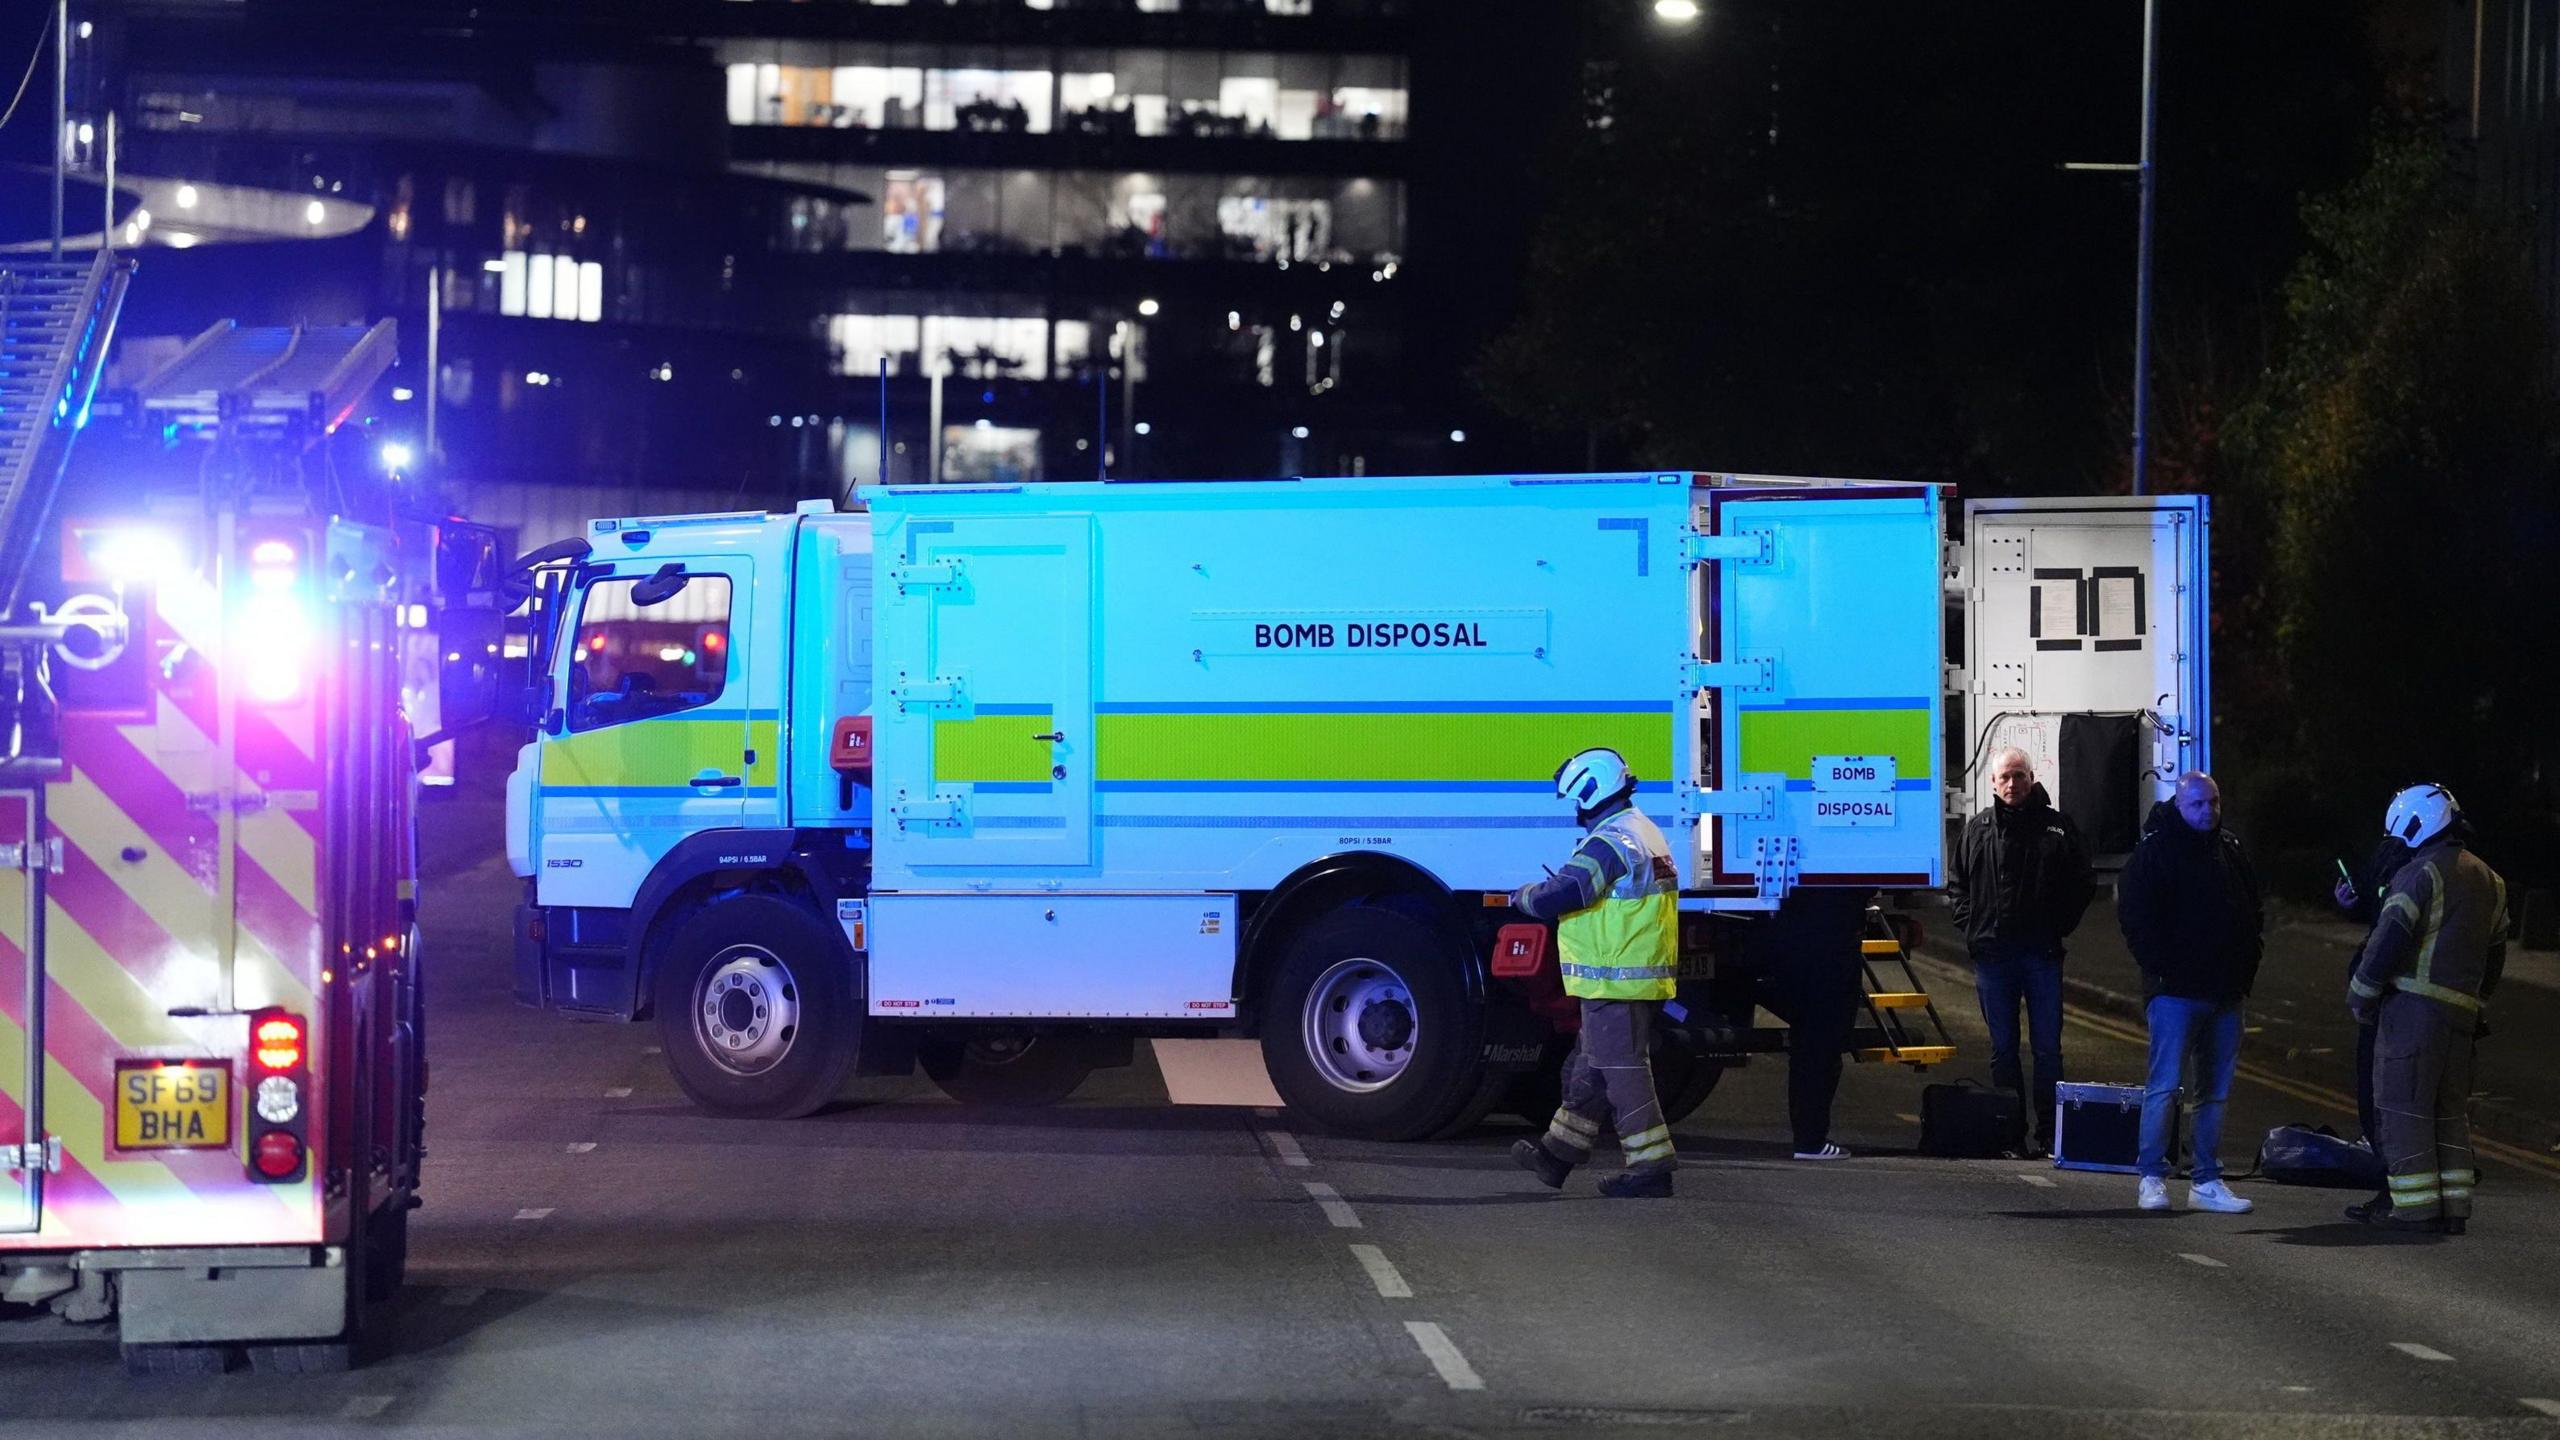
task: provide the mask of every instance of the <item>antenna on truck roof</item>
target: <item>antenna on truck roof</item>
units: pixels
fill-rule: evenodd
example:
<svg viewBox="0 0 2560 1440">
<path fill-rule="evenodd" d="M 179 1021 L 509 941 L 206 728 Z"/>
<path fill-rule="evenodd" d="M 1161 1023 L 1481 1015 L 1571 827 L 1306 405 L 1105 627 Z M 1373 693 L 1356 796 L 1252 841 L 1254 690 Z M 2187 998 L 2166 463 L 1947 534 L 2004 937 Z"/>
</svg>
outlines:
<svg viewBox="0 0 2560 1440">
<path fill-rule="evenodd" d="M 885 487 L 888 481 L 890 447 L 889 424 L 889 393 L 888 389 L 889 363 L 885 349 L 879 360 L 879 398 L 880 418 L 878 444 L 879 483 Z"/>
<path fill-rule="evenodd" d="M 1097 422 L 1095 439 L 1098 481 L 1108 482 L 1108 434 L 1107 401 L 1109 386 L 1109 369 L 1107 355 L 1104 363 L 1096 368 L 1095 379 L 1097 406 Z"/>
</svg>

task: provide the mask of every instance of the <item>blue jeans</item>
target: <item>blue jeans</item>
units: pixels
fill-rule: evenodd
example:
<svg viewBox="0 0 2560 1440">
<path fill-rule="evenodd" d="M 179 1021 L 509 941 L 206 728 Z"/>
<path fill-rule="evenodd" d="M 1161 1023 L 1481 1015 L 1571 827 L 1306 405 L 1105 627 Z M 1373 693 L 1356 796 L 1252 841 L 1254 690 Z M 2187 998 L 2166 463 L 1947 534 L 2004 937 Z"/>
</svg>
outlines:
<svg viewBox="0 0 2560 1440">
<path fill-rule="evenodd" d="M 2064 1077 L 2061 1041 L 2063 1006 L 2061 975 L 2063 953 L 2059 946 L 2048 950 L 1974 954 L 1977 994 L 1990 1037 L 1993 1086 L 2022 1096 L 2037 1139 L 2049 1143 L 2054 1121 L 2056 1083 Z M 2028 1033 L 2033 1056 L 2035 1088 L 2031 1096 L 2026 1089 L 2019 1054 L 2019 1010 L 2022 999 L 2026 1007 Z"/>
<path fill-rule="evenodd" d="M 2171 1167 L 2168 1147 L 2184 1061 L 2193 1049 L 2198 1089 L 2192 1100 L 2191 1181 L 2203 1185 L 2221 1176 L 2218 1144 L 2224 1106 L 2235 1069 L 2243 1027 L 2243 1009 L 2241 1001 L 2220 1002 L 2162 995 L 2148 1001 L 2149 1071 L 2142 1118 L 2138 1170 L 2143 1177 L 2166 1179 Z"/>
</svg>

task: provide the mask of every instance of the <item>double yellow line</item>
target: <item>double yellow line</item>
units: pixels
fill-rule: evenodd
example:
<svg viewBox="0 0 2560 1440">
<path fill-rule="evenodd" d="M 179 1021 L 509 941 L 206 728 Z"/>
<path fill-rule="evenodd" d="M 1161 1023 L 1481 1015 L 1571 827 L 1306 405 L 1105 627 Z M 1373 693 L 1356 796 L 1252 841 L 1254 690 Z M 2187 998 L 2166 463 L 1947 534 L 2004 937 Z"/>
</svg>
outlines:
<svg viewBox="0 0 2560 1440">
<path fill-rule="evenodd" d="M 2236 1066 L 2238 1074 L 2255 1085 L 2353 1117 L 2358 1113 L 2354 1097 L 2336 1090 L 2283 1076 L 2245 1059 Z M 2472 1140 L 2475 1149 L 2515 1167 L 2560 1180 L 2560 1159 L 2474 1133 Z M 2141 1027 L 2073 1005 L 2065 1005 L 2066 1021 L 2113 1039 L 2148 1049 L 2148 1033 Z M 1964 984 L 1963 975 L 1943 962 L 1914 955 L 1914 962 L 1940 972 L 1938 979 L 1951 984 Z"/>
</svg>

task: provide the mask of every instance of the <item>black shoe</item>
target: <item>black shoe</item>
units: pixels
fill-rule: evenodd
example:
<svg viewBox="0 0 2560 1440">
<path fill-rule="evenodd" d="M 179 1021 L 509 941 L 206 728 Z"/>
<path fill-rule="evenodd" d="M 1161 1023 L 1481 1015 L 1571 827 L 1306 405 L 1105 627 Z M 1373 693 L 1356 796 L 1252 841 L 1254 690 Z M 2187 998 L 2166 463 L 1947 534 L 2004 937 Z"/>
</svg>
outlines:
<svg viewBox="0 0 2560 1440">
<path fill-rule="evenodd" d="M 1533 1174 L 1548 1188 L 1561 1189 L 1573 1168 L 1571 1164 L 1556 1157 L 1539 1141 L 1523 1139 L 1515 1142 L 1510 1151 L 1512 1157 L 1519 1166 Z"/>
<path fill-rule="evenodd" d="M 2344 1207 L 2345 1218 L 2353 1222 L 2399 1233 L 2459 1233 L 2446 1231 L 2446 1222 L 2436 1219 L 2403 1219 L 2395 1216 L 2388 1196 L 2383 1194 L 2361 1204 Z"/>
<path fill-rule="evenodd" d="M 1625 1171 L 1601 1181 L 1598 1187 L 1601 1195 L 1612 1198 L 1672 1198 L 1673 1192 L 1672 1170 L 1667 1166 Z"/>
</svg>

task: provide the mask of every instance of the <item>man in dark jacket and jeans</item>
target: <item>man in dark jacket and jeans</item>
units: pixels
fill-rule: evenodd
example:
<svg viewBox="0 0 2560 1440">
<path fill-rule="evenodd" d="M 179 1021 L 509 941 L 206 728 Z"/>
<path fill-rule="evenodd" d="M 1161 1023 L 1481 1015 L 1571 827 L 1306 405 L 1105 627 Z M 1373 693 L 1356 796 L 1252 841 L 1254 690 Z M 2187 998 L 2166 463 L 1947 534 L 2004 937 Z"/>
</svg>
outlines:
<svg viewBox="0 0 2560 1440">
<path fill-rule="evenodd" d="M 2145 1210 L 2168 1210 L 2168 1143 L 2183 1063 L 2193 1051 L 2198 1087 L 2192 1098 L 2193 1128 L 2190 1206 L 2225 1213 L 2246 1213 L 2253 1205 L 2222 1184 L 2218 1145 L 2223 1110 L 2241 1041 L 2243 1001 L 2252 988 L 2262 953 L 2263 908 L 2257 880 L 2237 837 L 2222 828 L 2219 785 L 2206 773 L 2183 776 L 2174 799 L 2156 806 L 2118 884 L 2119 919 L 2126 941 L 2146 981 L 2150 1060 L 2140 1139 L 2138 1205 Z"/>
<path fill-rule="evenodd" d="M 1972 817 L 1964 827 L 1947 886 L 1955 921 L 1964 932 L 1975 969 L 1978 999 L 1990 1034 L 1993 1085 L 2025 1096 L 2019 1055 L 2019 1006 L 2025 1003 L 2034 1063 L 2034 1089 L 2030 1105 L 2038 1152 L 2050 1151 L 2057 1084 L 2063 1077 L 2061 972 L 2065 938 L 2075 929 L 2094 895 L 2095 885 L 2084 844 L 2073 822 L 2052 806 L 2025 753 L 2010 747 L 1993 756 L 1991 782 L 1994 804 Z"/>
</svg>

